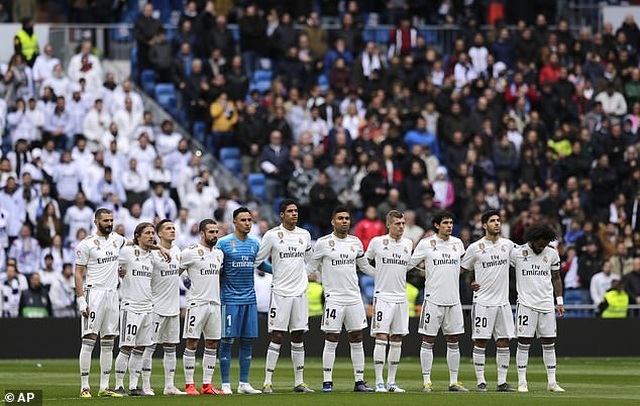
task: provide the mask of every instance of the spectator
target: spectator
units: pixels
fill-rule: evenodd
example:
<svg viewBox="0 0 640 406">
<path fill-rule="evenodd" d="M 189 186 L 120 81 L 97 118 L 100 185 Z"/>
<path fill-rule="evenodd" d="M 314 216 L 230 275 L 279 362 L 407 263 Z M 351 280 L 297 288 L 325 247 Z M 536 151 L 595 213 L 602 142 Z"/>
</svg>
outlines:
<svg viewBox="0 0 640 406">
<path fill-rule="evenodd" d="M 370 241 L 375 237 L 385 234 L 386 229 L 384 224 L 378 217 L 378 212 L 375 206 L 366 206 L 364 213 L 365 217 L 356 223 L 352 231 L 354 235 L 360 239 L 363 245 L 365 252 Z"/>
<path fill-rule="evenodd" d="M 31 9 L 29 10 L 19 5 L 13 5 L 14 9 L 14 17 L 19 17 L 21 13 L 29 13 L 18 19 L 14 19 L 15 22 L 22 22 L 22 27 L 16 34 L 14 38 L 14 53 L 22 56 L 27 64 L 31 67 L 34 65 L 36 59 L 39 54 L 39 49 L 38 38 L 34 30 L 34 23 L 33 19 L 36 13 L 34 1 L 26 1 L 24 5 L 29 4 Z"/>
<path fill-rule="evenodd" d="M 84 118 L 82 126 L 82 132 L 87 139 L 89 144 L 89 148 L 92 152 L 103 148 L 103 142 L 102 142 L 104 134 L 108 131 L 112 120 L 111 116 L 104 110 L 104 104 L 102 99 L 95 99 L 93 108 L 88 112 Z"/>
<path fill-rule="evenodd" d="M 606 292 L 611 288 L 613 281 L 621 279 L 619 275 L 612 273 L 612 266 L 610 261 L 606 261 L 602 264 L 601 271 L 595 274 L 591 280 L 590 289 L 591 300 L 593 304 L 597 304 L 601 303 Z"/>
<path fill-rule="evenodd" d="M 140 16 L 138 16 L 134 24 L 133 33 L 135 37 L 137 45 L 137 49 L 138 67 L 140 73 L 144 70 L 152 68 L 149 58 L 149 53 L 151 46 L 155 43 L 156 37 L 162 29 L 162 23 L 157 19 L 153 17 L 154 8 L 152 3 L 145 3 L 142 8 L 142 12 Z"/>
<path fill-rule="evenodd" d="M 22 226 L 26 220 L 26 207 L 21 195 L 17 193 L 18 187 L 14 177 L 9 177 L 2 191 L 0 191 L 0 206 L 5 211 L 6 231 L 9 238 L 9 242 L 18 237 Z"/>
<path fill-rule="evenodd" d="M 208 192 L 205 188 L 205 181 L 201 178 L 194 179 L 195 189 L 187 195 L 183 204 L 189 211 L 190 215 L 197 219 L 212 218 L 213 214 L 217 207 L 217 196 L 211 193 L 206 193 Z"/>
<path fill-rule="evenodd" d="M 431 185 L 433 192 L 434 206 L 440 209 L 449 211 L 455 201 L 455 193 L 452 182 L 448 180 L 448 172 L 445 166 L 440 166 L 436 171 L 436 179 Z"/>
<path fill-rule="evenodd" d="M 212 133 L 206 139 L 208 148 L 210 152 L 217 151 L 222 147 L 232 144 L 233 131 L 238 121 L 238 113 L 234 103 L 228 100 L 228 93 L 222 92 L 219 96 L 216 101 L 211 104 L 210 109 L 210 113 L 212 120 Z"/>
<path fill-rule="evenodd" d="M 606 89 L 595 96 L 595 101 L 602 103 L 603 112 L 608 115 L 616 116 L 620 117 L 627 114 L 627 103 L 622 94 L 615 89 L 613 82 L 607 82 Z"/>
<path fill-rule="evenodd" d="M 75 290 L 75 284 L 73 272 L 73 266 L 71 262 L 67 262 L 63 266 L 61 273 L 57 275 L 49 289 L 49 296 L 51 301 L 52 313 L 53 317 L 60 318 L 71 318 L 76 317 Z"/>
<path fill-rule="evenodd" d="M 53 238 L 57 235 L 63 235 L 63 229 L 62 222 L 58 214 L 56 213 L 57 203 L 50 202 L 45 205 L 42 213 L 36 223 L 36 237 L 41 247 L 47 247 L 51 246 Z"/>
<path fill-rule="evenodd" d="M 238 125 L 237 132 L 237 136 L 242 154 L 242 164 L 243 162 L 242 172 L 245 176 L 250 173 L 258 172 L 260 163 L 259 158 L 263 147 L 266 143 L 268 139 L 268 129 L 265 121 L 261 116 L 257 114 L 257 106 L 250 102 L 246 107 L 245 113 Z"/>
<path fill-rule="evenodd" d="M 149 62 L 149 67 L 154 70 L 156 82 L 171 82 L 172 76 L 173 61 L 174 49 L 172 43 L 167 38 L 163 27 L 161 27 L 151 41 L 148 58 Z"/>
<path fill-rule="evenodd" d="M 30 286 L 28 290 L 22 292 L 19 311 L 20 317 L 27 318 L 46 318 L 52 316 L 52 310 L 48 292 L 46 288 L 40 282 L 40 273 L 32 273 L 29 278 L 29 282 Z"/>
<path fill-rule="evenodd" d="M 325 234 L 331 227 L 330 221 L 332 212 L 338 202 L 337 195 L 329 182 L 329 178 L 325 172 L 320 172 L 317 178 L 317 183 L 313 185 L 310 191 L 310 206 L 314 208 L 310 213 L 310 221 L 312 228 L 312 238 L 316 239 Z"/>
<path fill-rule="evenodd" d="M 52 239 L 51 245 L 42 249 L 40 264 L 42 266 L 46 265 L 44 259 L 49 254 L 52 258 L 52 269 L 58 274 L 62 273 L 64 263 L 72 263 L 74 259 L 74 253 L 69 249 L 64 247 L 62 234 L 56 234 Z"/>
<path fill-rule="evenodd" d="M 242 57 L 242 63 L 248 77 L 252 77 L 255 70 L 258 69 L 258 61 L 264 48 L 264 38 L 266 31 L 266 24 L 264 20 L 259 14 L 255 4 L 251 4 L 246 7 L 244 14 L 239 20 L 240 42 L 240 46 Z"/>
<path fill-rule="evenodd" d="M 67 208 L 64 212 L 63 223 L 65 227 L 67 237 L 69 242 L 76 242 L 75 239 L 81 229 L 90 232 L 93 226 L 93 211 L 90 207 L 86 205 L 86 196 L 82 191 L 78 191 L 75 196 L 75 199 L 72 205 Z"/>
<path fill-rule="evenodd" d="M 640 257 L 633 257 L 633 268 L 631 272 L 623 277 L 622 280 L 624 284 L 624 287 L 630 298 L 630 303 L 635 304 L 640 304 Z"/>
<path fill-rule="evenodd" d="M 289 160 L 289 149 L 282 143 L 282 134 L 274 130 L 269 136 L 269 144 L 262 149 L 260 156 L 260 168 L 266 177 L 265 190 L 265 202 L 268 204 L 272 203 L 277 197 L 284 195 L 287 180 L 291 173 L 287 173 L 287 164 Z"/>
<path fill-rule="evenodd" d="M 21 294 L 29 288 L 27 279 L 23 274 L 19 273 L 15 263 L 7 263 L 6 268 L 6 272 L 0 274 L 0 288 L 3 290 L 1 295 L 3 301 L 2 308 L 2 318 L 17 318 L 20 313 Z"/>
<path fill-rule="evenodd" d="M 236 54 L 236 43 L 233 34 L 227 26 L 227 18 L 223 15 L 218 15 L 216 18 L 216 23 L 210 33 L 210 49 L 219 49 L 223 57 L 227 60 L 231 60 Z M 209 51 L 206 55 L 211 55 Z"/>
<path fill-rule="evenodd" d="M 307 36 L 309 43 L 310 49 L 315 56 L 321 60 L 325 55 L 328 49 L 328 35 L 326 31 L 322 26 L 320 20 L 320 16 L 316 11 L 310 13 L 308 18 L 306 21 L 307 25 L 302 28 L 301 33 Z"/>
<path fill-rule="evenodd" d="M 169 219 L 175 219 L 177 216 L 177 207 L 175 202 L 169 196 L 165 189 L 165 184 L 161 183 L 152 184 L 153 192 L 149 198 L 142 204 L 141 215 L 145 218 L 152 219 L 152 220 L 168 218 Z"/>
<path fill-rule="evenodd" d="M 18 269 L 20 269 L 22 274 L 28 277 L 39 270 L 40 266 L 41 249 L 37 240 L 33 238 L 30 226 L 26 222 L 21 226 L 19 236 L 11 244 L 8 255 L 8 258 L 15 258 Z"/>
</svg>

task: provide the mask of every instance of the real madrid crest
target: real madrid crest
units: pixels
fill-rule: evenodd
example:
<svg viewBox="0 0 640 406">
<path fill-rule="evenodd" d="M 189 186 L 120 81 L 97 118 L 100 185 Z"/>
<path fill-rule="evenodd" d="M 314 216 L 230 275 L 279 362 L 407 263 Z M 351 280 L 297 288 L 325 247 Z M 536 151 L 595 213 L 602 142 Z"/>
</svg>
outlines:
<svg viewBox="0 0 640 406">
<path fill-rule="evenodd" d="M 100 250 L 100 241 L 96 239 L 94 239 L 94 243 L 97 248 L 97 250 Z"/>
<path fill-rule="evenodd" d="M 480 243 L 478 246 L 480 250 L 481 250 L 483 254 L 485 253 L 485 249 L 486 247 L 484 243 Z"/>
<path fill-rule="evenodd" d="M 506 248 L 503 244 L 501 247 L 501 251 L 506 252 Z"/>
<path fill-rule="evenodd" d="M 328 243 L 329 247 L 333 248 L 334 246 L 335 248 L 335 242 L 333 240 L 329 240 Z"/>
<path fill-rule="evenodd" d="M 116 247 L 117 249 L 117 245 L 115 241 L 112 242 L 112 243 L 115 249 Z"/>
<path fill-rule="evenodd" d="M 524 259 L 522 260 L 527 261 L 528 253 L 528 249 L 527 251 L 526 249 L 522 251 L 522 254 L 524 258 Z"/>
<path fill-rule="evenodd" d="M 452 248 L 452 249 L 455 253 L 457 250 L 456 245 L 453 245 Z"/>
<path fill-rule="evenodd" d="M 438 250 L 436 248 L 436 242 L 435 240 L 431 240 L 430 243 L 430 244 L 434 251 Z"/>
<path fill-rule="evenodd" d="M 299 238 L 298 242 L 299 242 L 300 245 L 304 245 L 304 243 L 302 239 L 303 238 Z"/>
<path fill-rule="evenodd" d="M 389 240 L 387 239 L 383 239 L 383 245 L 387 246 L 389 244 Z"/>
<path fill-rule="evenodd" d="M 278 231 L 277 233 L 277 237 L 282 240 L 284 236 L 284 233 L 282 231 Z"/>
<path fill-rule="evenodd" d="M 407 253 L 409 252 L 407 247 L 404 247 L 404 252 Z"/>
<path fill-rule="evenodd" d="M 547 263 L 548 261 L 548 260 L 547 256 L 544 256 L 543 258 L 543 262 Z"/>
</svg>

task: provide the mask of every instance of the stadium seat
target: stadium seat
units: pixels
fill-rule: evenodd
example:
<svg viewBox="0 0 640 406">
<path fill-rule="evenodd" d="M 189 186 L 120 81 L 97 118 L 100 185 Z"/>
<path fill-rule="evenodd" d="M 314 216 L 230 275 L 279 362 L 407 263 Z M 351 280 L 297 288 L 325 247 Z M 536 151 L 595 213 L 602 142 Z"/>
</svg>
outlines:
<svg viewBox="0 0 640 406">
<path fill-rule="evenodd" d="M 262 201 L 265 197 L 265 175 L 261 173 L 250 173 L 247 178 L 247 183 L 249 187 L 250 192 L 253 197 Z"/>
<path fill-rule="evenodd" d="M 167 83 L 160 83 L 155 85 L 154 92 L 156 101 L 175 118 L 178 118 L 179 110 L 178 112 L 177 103 L 176 92 L 173 84 Z"/>
<path fill-rule="evenodd" d="M 220 158 L 221 160 L 226 159 L 240 159 L 240 152 L 239 148 L 233 147 L 225 147 L 220 149 Z"/>
<path fill-rule="evenodd" d="M 379 44 L 381 45 L 385 45 L 389 43 L 390 35 L 389 29 L 383 28 L 385 29 L 375 29 L 375 36 L 374 41 Z"/>
<path fill-rule="evenodd" d="M 130 50 L 130 56 L 129 54 L 130 59 L 131 71 L 131 76 L 134 78 L 138 78 L 138 68 L 137 51 L 137 47 L 132 47 Z"/>
<path fill-rule="evenodd" d="M 321 93 L 322 92 L 327 92 L 329 89 L 329 80 L 327 75 L 323 74 L 322 74 L 318 76 L 317 83 L 320 88 Z"/>
<path fill-rule="evenodd" d="M 194 138 L 202 144 L 204 145 L 206 133 L 207 133 L 207 126 L 205 122 L 200 121 L 196 121 L 193 126 L 193 134 Z"/>
<path fill-rule="evenodd" d="M 267 81 L 271 81 L 273 74 L 271 70 L 265 70 L 259 69 L 254 72 L 253 76 L 253 80 L 254 82 Z"/>
<path fill-rule="evenodd" d="M 273 202 L 273 208 L 276 218 L 280 218 L 280 206 L 284 200 L 284 197 L 277 197 L 279 198 L 275 198 Z"/>
<path fill-rule="evenodd" d="M 144 69 L 141 74 L 141 84 L 145 92 L 150 95 L 154 94 L 155 84 L 155 71 L 148 69 Z"/>
<path fill-rule="evenodd" d="M 120 43 L 128 43 L 133 41 L 134 39 L 131 28 L 131 23 L 123 24 L 117 26 L 117 27 L 110 30 L 111 39 L 115 42 Z"/>
<path fill-rule="evenodd" d="M 564 292 L 564 305 L 581 305 L 586 304 L 583 299 L 583 293 L 578 289 L 569 289 Z M 582 310 L 575 309 L 571 310 L 566 310 L 565 317 L 573 317 L 575 318 L 590 317 L 589 310 Z"/>
<path fill-rule="evenodd" d="M 257 90 L 260 94 L 264 94 L 265 92 L 271 88 L 272 84 L 270 80 L 260 80 L 262 81 L 252 82 L 250 86 L 250 91 L 252 91 Z"/>
<path fill-rule="evenodd" d="M 375 37 L 374 30 L 372 29 L 366 28 L 368 29 L 364 29 L 362 34 L 364 42 L 375 41 Z"/>
</svg>

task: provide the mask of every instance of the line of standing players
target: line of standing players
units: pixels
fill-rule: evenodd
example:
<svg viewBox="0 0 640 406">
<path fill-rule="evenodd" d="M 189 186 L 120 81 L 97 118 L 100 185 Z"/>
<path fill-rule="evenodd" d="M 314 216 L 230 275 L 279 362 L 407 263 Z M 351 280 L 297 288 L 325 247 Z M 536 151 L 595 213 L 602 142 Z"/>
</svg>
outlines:
<svg viewBox="0 0 640 406">
<path fill-rule="evenodd" d="M 322 281 L 325 302 L 321 328 L 325 335 L 322 392 L 333 392 L 333 370 L 336 350 L 343 325 L 348 334 L 356 392 L 406 392 L 396 382 L 396 372 L 401 358 L 402 338 L 409 333 L 405 274 L 424 262 L 425 290 L 418 332 L 423 337 L 420 353 L 424 392 L 432 392 L 431 372 L 435 339 L 441 328 L 445 337 L 450 381 L 448 391 L 468 392 L 458 379 L 460 356 L 458 337 L 465 332 L 459 293 L 460 272 L 473 272 L 474 302 L 472 312 L 473 361 L 479 392 L 488 391 L 484 372 L 486 343 L 492 338 L 496 340 L 497 390 L 505 392 L 528 392 L 526 373 L 531 339 L 541 338 L 549 391 L 564 392 L 555 379 L 556 362 L 555 349 L 556 326 L 555 313 L 564 314 L 558 252 L 549 246 L 556 236 L 548 225 L 532 225 L 526 235 L 527 244 L 519 246 L 500 236 L 501 226 L 499 212 L 490 211 L 481 216 L 485 236 L 465 249 L 460 239 L 452 236 L 453 216 L 443 210 L 433 217 L 434 234 L 421 240 L 414 249 L 411 241 L 403 237 L 405 222 L 403 213 L 393 210 L 386 215 L 388 234 L 374 238 L 365 252 L 359 238 L 348 234 L 352 221 L 347 207 L 337 207 L 332 214 L 333 232 L 319 239 L 312 249 L 309 232 L 297 226 L 298 210 L 295 200 L 284 200 L 280 208 L 281 224 L 266 232 L 261 243 L 249 235 L 252 222 L 250 211 L 242 206 L 233 213 L 234 232 L 218 240 L 218 224 L 209 218 L 199 223 L 200 241 L 181 251 L 174 245 L 175 227 L 170 220 L 137 225 L 132 242 L 113 232 L 113 214 L 104 208 L 95 211 L 96 232 L 79 243 L 76 262 L 76 295 L 81 318 L 82 347 L 80 351 L 81 397 L 92 397 L 89 380 L 92 351 L 100 335 L 100 396 L 113 397 L 155 395 L 150 383 L 152 356 L 158 343 L 163 347 L 164 395 L 220 395 L 233 393 L 230 381 L 231 350 L 235 340 L 239 342 L 239 382 L 236 391 L 243 394 L 273 393 L 272 379 L 286 332 L 290 333 L 295 392 L 314 392 L 304 381 L 304 333 L 308 331 L 308 302 L 306 294 L 308 278 Z M 262 390 L 254 389 L 249 382 L 253 339 L 258 337 L 257 309 L 253 278 L 255 267 L 273 274 L 272 294 L 267 323 L 271 338 L 266 355 L 265 376 Z M 364 380 L 365 360 L 362 331 L 368 326 L 357 278 L 357 269 L 376 278 L 371 334 L 376 339 L 373 354 L 376 387 L 369 387 Z M 182 335 L 186 345 L 183 355 L 185 392 L 177 388 L 174 380 L 177 362 L 176 348 L 180 338 L 180 275 L 187 279 L 187 308 Z M 510 361 L 509 340 L 518 337 L 516 359 L 518 374 L 518 389 L 512 388 L 506 381 Z M 515 325 L 508 299 L 509 267 L 515 267 L 518 303 Z M 195 386 L 196 350 L 201 337 L 204 341 L 202 384 L 199 391 Z M 114 337 L 120 334 L 120 350 L 115 362 L 116 389 L 108 388 L 113 360 Z M 211 385 L 218 356 L 220 360 L 221 389 Z M 386 384 L 383 375 L 386 360 L 388 368 Z M 127 390 L 123 379 L 129 371 Z"/>
</svg>

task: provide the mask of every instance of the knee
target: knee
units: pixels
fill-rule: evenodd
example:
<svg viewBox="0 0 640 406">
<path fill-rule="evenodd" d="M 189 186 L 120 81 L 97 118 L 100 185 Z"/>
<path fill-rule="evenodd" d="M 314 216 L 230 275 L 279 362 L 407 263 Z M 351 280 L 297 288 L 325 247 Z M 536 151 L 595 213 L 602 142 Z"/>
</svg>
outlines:
<svg viewBox="0 0 640 406">
<path fill-rule="evenodd" d="M 458 336 L 456 335 L 446 335 L 445 338 L 447 343 L 458 343 Z"/>
<path fill-rule="evenodd" d="M 303 340 L 304 331 L 295 331 L 291 333 L 291 341 L 297 343 L 301 343 Z"/>
<path fill-rule="evenodd" d="M 355 332 L 350 332 L 348 336 L 349 342 L 352 343 L 362 342 L 363 337 L 362 332 L 363 331 L 353 331 Z"/>
<path fill-rule="evenodd" d="M 234 339 L 232 338 L 224 338 L 220 340 L 223 345 L 232 346 L 234 342 Z"/>
<path fill-rule="evenodd" d="M 338 342 L 339 340 L 339 334 L 333 333 L 327 333 L 325 334 L 325 338 L 327 341 L 334 342 Z"/>
<path fill-rule="evenodd" d="M 271 342 L 278 344 L 282 344 L 284 339 L 284 332 L 278 331 L 273 331 L 271 337 Z M 292 337 L 293 339 L 293 334 Z"/>
</svg>

